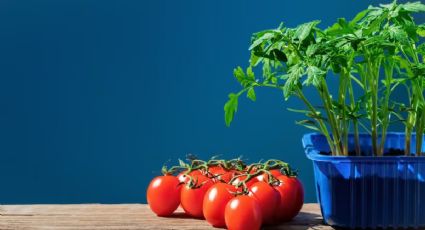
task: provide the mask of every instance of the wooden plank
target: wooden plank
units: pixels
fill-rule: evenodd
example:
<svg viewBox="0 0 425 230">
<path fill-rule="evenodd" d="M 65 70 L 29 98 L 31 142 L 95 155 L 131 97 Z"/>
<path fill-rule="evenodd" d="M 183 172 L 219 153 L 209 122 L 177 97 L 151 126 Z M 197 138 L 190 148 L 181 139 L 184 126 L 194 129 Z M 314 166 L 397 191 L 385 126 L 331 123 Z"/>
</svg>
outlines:
<svg viewBox="0 0 425 230">
<path fill-rule="evenodd" d="M 206 221 L 189 218 L 179 209 L 172 217 L 164 218 L 158 217 L 152 213 L 147 205 L 143 204 L 121 204 L 113 205 L 91 204 L 80 204 L 76 205 L 0 205 L 0 229 L 10 229 L 41 230 L 58 229 L 62 230 L 79 229 L 85 230 L 92 229 L 96 230 L 125 229 L 215 229 L 208 225 Z M 291 230 L 320 229 L 327 230 L 332 228 L 322 224 L 322 220 L 319 208 L 317 204 L 305 204 L 300 214 L 291 222 L 275 226 L 268 226 L 263 229 L 286 229 Z"/>
</svg>

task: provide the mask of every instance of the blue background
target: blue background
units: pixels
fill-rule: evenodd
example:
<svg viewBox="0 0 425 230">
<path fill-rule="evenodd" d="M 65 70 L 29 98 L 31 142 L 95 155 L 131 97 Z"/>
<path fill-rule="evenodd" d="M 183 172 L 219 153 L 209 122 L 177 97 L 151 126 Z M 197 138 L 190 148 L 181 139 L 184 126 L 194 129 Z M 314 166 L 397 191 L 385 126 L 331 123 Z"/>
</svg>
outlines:
<svg viewBox="0 0 425 230">
<path fill-rule="evenodd" d="M 229 92 L 238 90 L 239 86 L 232 76 L 232 69 L 237 65 L 246 65 L 249 57 L 248 47 L 251 33 L 268 28 L 276 28 L 282 20 L 290 27 L 310 20 L 322 19 L 322 27 L 328 26 L 339 17 L 352 18 L 357 12 L 379 1 L 333 0 L 307 1 L 235 1 L 222 0 L 206 1 L 195 0 L 177 1 L 102 1 L 80 0 L 22 1 L 5 0 L 0 2 L 0 160 L 0 203 L 75 203 L 92 202 L 111 203 L 146 202 L 145 190 L 151 178 L 159 174 L 161 166 L 168 161 L 175 162 L 189 152 L 204 158 L 219 154 L 228 159 L 242 155 L 250 161 L 272 158 L 277 158 L 290 162 L 298 169 L 306 191 L 306 202 L 315 202 L 311 163 L 304 155 L 300 139 L 307 130 L 294 124 L 299 115 L 286 111 L 286 107 L 300 108 L 298 101 L 283 102 L 281 91 L 258 90 L 255 104 L 242 98 L 236 119 L 230 128 L 224 127 L 223 106 Z"/>
</svg>

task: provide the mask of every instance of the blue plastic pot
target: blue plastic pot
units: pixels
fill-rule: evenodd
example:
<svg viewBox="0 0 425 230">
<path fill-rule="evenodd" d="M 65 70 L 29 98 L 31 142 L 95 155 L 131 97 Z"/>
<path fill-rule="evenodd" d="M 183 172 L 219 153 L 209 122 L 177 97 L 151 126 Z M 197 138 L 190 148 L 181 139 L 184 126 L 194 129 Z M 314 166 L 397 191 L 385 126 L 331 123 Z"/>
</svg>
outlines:
<svg viewBox="0 0 425 230">
<path fill-rule="evenodd" d="M 401 156 L 394 156 L 376 157 L 370 156 L 371 150 L 371 136 L 364 134 L 359 135 L 362 150 L 366 156 L 359 157 L 353 156 L 332 156 L 321 154 L 321 152 L 329 152 L 329 147 L 324 136 L 315 132 L 304 136 L 302 141 L 308 158 L 313 161 L 317 197 L 324 220 L 328 224 L 332 226 L 348 228 L 425 228 L 425 157 Z M 404 133 L 388 133 L 385 148 L 387 152 L 390 148 L 399 149 L 404 149 Z M 349 147 L 354 150 L 354 137 L 349 136 Z M 412 136 L 412 149 L 415 149 L 415 136 Z"/>
</svg>

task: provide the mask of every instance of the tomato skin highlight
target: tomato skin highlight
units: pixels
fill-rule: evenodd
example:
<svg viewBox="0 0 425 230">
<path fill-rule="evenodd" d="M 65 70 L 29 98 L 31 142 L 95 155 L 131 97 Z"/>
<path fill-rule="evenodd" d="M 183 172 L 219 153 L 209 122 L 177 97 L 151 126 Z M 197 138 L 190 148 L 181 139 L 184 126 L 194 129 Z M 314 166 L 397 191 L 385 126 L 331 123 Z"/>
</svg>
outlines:
<svg viewBox="0 0 425 230">
<path fill-rule="evenodd" d="M 194 170 L 187 174 L 186 173 L 185 171 L 180 173 L 180 174 L 177 175 L 178 180 L 179 178 L 180 183 L 184 183 L 185 184 L 189 182 L 191 176 L 192 177 L 200 175 L 203 175 L 202 171 L 198 170 Z"/>
<path fill-rule="evenodd" d="M 262 222 L 261 209 L 259 205 L 255 199 L 246 195 L 242 195 L 231 199 L 227 204 L 225 208 L 225 221 L 226 225 L 229 230 L 256 230 L 260 229 Z"/>
<path fill-rule="evenodd" d="M 232 185 L 237 186 L 239 182 L 240 182 L 245 180 L 247 176 L 239 176 L 241 177 L 237 177 L 232 183 Z M 246 185 L 248 188 L 258 181 L 257 177 L 252 177 L 248 182 L 247 180 Z M 242 188 L 242 187 L 243 186 L 239 187 Z"/>
<path fill-rule="evenodd" d="M 274 224 L 275 220 L 274 216 L 276 211 L 280 204 L 280 198 L 281 200 L 280 193 L 273 187 L 265 182 L 255 182 L 249 189 L 249 193 L 248 195 L 256 200 L 260 207 L 263 219 L 263 223 L 268 224 Z"/>
<path fill-rule="evenodd" d="M 153 179 L 150 183 L 147 190 L 147 201 L 151 210 L 159 216 L 170 216 L 178 207 L 180 203 L 180 192 L 181 186 L 179 181 L 177 177 L 173 176 L 165 175 L 167 176 L 159 176 Z"/>
<path fill-rule="evenodd" d="M 303 206 L 304 200 L 304 191 L 303 186 L 299 180 L 295 177 L 290 177 L 283 175 L 276 178 L 280 181 L 279 185 L 274 187 L 280 194 L 281 200 L 280 204 L 275 213 L 275 220 L 279 222 L 284 222 L 292 220 L 299 212 Z"/>
<path fill-rule="evenodd" d="M 217 183 L 212 186 L 208 190 L 204 197 L 203 204 L 203 213 L 205 218 L 208 223 L 215 227 L 221 228 L 226 227 L 225 220 L 225 209 L 226 205 L 234 196 L 231 192 L 236 192 L 236 188 L 229 184 L 221 183 Z"/>
<path fill-rule="evenodd" d="M 263 181 L 268 183 L 269 181 L 269 175 L 267 173 L 263 173 L 257 176 L 257 178 L 258 181 Z M 279 176 L 283 175 L 280 170 L 281 169 L 273 169 L 269 171 L 271 175 L 275 177 L 276 179 Z"/>
<path fill-rule="evenodd" d="M 201 186 L 198 188 L 190 188 L 187 186 L 183 186 L 181 189 L 180 196 L 181 202 L 181 206 L 187 215 L 197 218 L 203 218 L 203 202 L 204 196 L 208 190 L 213 184 L 213 181 L 207 177 L 202 175 L 193 176 L 193 178 L 198 181 L 196 186 Z"/>
</svg>

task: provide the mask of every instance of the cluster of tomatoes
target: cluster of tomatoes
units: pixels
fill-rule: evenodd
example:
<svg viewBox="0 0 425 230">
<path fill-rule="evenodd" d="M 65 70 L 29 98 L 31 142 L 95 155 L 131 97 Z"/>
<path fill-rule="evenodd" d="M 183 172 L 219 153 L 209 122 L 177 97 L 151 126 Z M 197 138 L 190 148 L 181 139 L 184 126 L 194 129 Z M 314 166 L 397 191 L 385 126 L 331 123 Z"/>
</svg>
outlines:
<svg viewBox="0 0 425 230">
<path fill-rule="evenodd" d="M 277 160 L 270 160 L 263 163 L 255 163 L 247 166 L 241 159 L 227 160 L 220 160 L 214 159 L 207 161 L 192 159 L 187 163 L 180 160 L 180 165 L 169 168 L 164 167 L 162 171 L 164 175 L 154 178 L 147 189 L 147 200 L 151 210 L 159 216 L 170 216 L 180 205 L 187 215 L 195 218 L 204 219 L 214 227 L 233 229 L 259 229 L 264 224 L 269 225 L 289 221 L 298 214 L 303 204 L 304 191 L 301 182 L 297 179 L 296 174 L 287 163 Z"/>
</svg>

